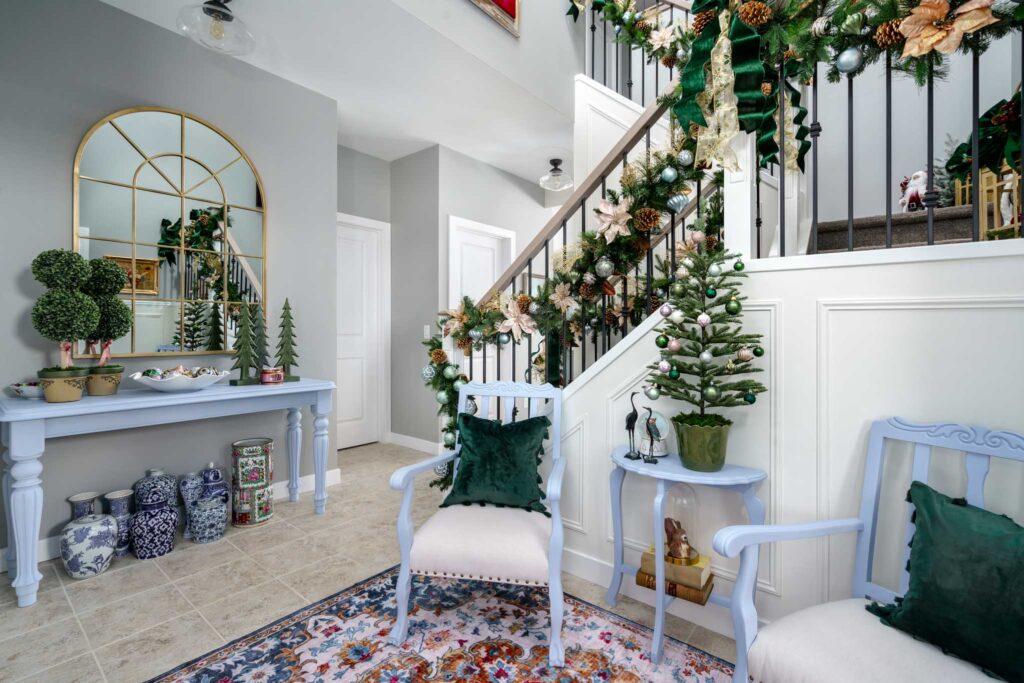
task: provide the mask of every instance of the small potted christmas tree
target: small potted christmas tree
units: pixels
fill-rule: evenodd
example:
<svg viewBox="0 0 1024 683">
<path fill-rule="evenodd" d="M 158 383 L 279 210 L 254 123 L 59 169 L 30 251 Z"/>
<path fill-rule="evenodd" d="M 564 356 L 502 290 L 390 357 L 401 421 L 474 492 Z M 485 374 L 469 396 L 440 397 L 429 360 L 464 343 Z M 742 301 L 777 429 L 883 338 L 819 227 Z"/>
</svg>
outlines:
<svg viewBox="0 0 1024 683">
<path fill-rule="evenodd" d="M 762 384 L 743 375 L 762 371 L 751 362 L 764 354 L 758 334 L 743 334 L 740 327 L 743 296 L 738 295 L 744 267 L 736 254 L 727 253 L 720 242 L 694 230 L 687 238 L 669 292 L 669 301 L 659 309 L 666 318 L 655 341 L 661 352 L 660 362 L 652 365 L 647 395 L 652 401 L 663 395 L 691 404 L 697 410 L 687 413 L 681 412 L 672 418 L 676 431 L 680 456 L 686 468 L 702 471 L 718 471 L 723 467 L 731 420 L 708 409 L 750 405 L 756 401 L 756 395 L 767 390 Z"/>
<path fill-rule="evenodd" d="M 80 400 L 89 372 L 88 368 L 73 367 L 72 354 L 74 344 L 89 337 L 96 328 L 100 318 L 99 306 L 80 290 L 90 276 L 90 264 L 80 255 L 69 250 L 55 249 L 42 252 L 33 260 L 31 268 L 34 278 L 47 287 L 48 291 L 40 296 L 33 307 L 31 316 L 34 328 L 44 337 L 59 344 L 60 359 L 59 366 L 42 369 L 37 373 L 47 402 L 66 402 Z"/>
<path fill-rule="evenodd" d="M 129 282 L 128 274 L 116 263 L 107 259 L 94 259 L 90 261 L 90 274 L 81 291 L 94 301 L 99 311 L 99 322 L 88 337 L 87 346 L 91 350 L 100 345 L 100 355 L 98 364 L 90 368 L 87 386 L 90 395 L 99 396 L 115 394 L 123 376 L 124 366 L 109 363 L 113 341 L 129 333 L 133 323 L 132 309 L 117 296 Z"/>
</svg>

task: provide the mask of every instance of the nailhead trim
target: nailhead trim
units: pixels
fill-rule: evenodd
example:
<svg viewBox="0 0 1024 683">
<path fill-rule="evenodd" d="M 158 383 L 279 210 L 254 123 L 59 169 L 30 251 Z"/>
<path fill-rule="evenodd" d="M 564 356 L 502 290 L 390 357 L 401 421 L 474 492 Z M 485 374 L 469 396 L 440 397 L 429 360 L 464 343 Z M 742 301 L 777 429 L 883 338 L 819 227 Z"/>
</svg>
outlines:
<svg viewBox="0 0 1024 683">
<path fill-rule="evenodd" d="M 431 576 L 458 579 L 464 579 L 521 585 L 536 586 L 547 586 L 548 582 L 543 582 L 520 579 L 514 579 L 498 577 L 487 577 L 468 574 L 453 574 L 445 572 L 420 570 L 413 570 L 410 572 L 417 575 Z"/>
</svg>

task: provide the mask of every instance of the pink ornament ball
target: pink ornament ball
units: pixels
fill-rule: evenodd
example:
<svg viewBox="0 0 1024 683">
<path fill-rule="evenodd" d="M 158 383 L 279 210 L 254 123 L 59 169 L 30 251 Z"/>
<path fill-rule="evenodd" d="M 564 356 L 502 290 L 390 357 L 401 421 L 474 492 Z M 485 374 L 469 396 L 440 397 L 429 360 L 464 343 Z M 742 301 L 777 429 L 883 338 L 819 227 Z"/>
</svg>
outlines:
<svg viewBox="0 0 1024 683">
<path fill-rule="evenodd" d="M 700 244 L 705 243 L 706 237 L 704 232 L 697 230 L 693 230 L 690 235 L 690 239 L 696 244 Z"/>
<path fill-rule="evenodd" d="M 754 357 L 754 352 L 749 348 L 745 347 L 737 350 L 737 357 L 740 361 L 745 362 L 751 361 Z"/>
<path fill-rule="evenodd" d="M 673 309 L 669 304 L 665 304 L 660 307 L 659 312 L 663 317 L 667 317 L 671 315 Z"/>
<path fill-rule="evenodd" d="M 673 339 L 669 341 L 667 349 L 672 352 L 679 352 L 682 347 L 682 343 L 677 339 Z"/>
<path fill-rule="evenodd" d="M 698 315 L 696 320 L 699 325 L 704 328 L 711 324 L 711 317 L 706 313 L 702 313 Z"/>
<path fill-rule="evenodd" d="M 671 363 L 667 360 L 663 360 L 659 362 L 658 368 L 660 372 L 664 373 L 668 373 L 671 369 Z"/>
</svg>

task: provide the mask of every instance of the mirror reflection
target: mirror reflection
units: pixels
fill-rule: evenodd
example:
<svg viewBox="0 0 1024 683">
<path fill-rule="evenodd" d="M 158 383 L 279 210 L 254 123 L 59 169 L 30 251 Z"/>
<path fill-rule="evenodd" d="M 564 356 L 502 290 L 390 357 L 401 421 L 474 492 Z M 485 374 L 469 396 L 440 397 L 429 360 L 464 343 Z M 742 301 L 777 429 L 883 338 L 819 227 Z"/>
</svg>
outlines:
<svg viewBox="0 0 1024 683">
<path fill-rule="evenodd" d="M 111 258 L 129 273 L 131 285 L 121 294 L 133 309 L 135 317 L 134 333 L 114 343 L 114 356 L 168 353 L 228 353 L 237 327 L 237 302 L 264 302 L 266 295 L 265 215 L 262 189 L 256 172 L 240 148 L 216 128 L 183 113 L 159 109 L 138 109 L 113 114 L 97 124 L 85 137 L 76 156 L 74 241 L 77 250 L 88 258 Z M 92 354 L 84 345 L 76 351 L 79 356 Z"/>
</svg>

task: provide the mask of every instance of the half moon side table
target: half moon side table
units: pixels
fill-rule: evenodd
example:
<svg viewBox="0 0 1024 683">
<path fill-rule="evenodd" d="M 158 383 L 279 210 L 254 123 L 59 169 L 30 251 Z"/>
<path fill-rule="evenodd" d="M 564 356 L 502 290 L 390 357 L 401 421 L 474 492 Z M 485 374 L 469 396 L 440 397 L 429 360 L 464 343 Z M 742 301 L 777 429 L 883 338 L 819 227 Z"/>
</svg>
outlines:
<svg viewBox="0 0 1024 683">
<path fill-rule="evenodd" d="M 13 583 L 20 608 L 35 604 L 40 579 L 37 552 L 43 505 L 42 459 L 46 439 L 259 412 L 287 410 L 287 435 L 289 459 L 289 500 L 298 501 L 301 448 L 301 407 L 309 406 L 314 417 L 313 457 L 315 476 L 314 510 L 318 515 L 324 513 L 326 498 L 326 463 L 329 446 L 328 426 L 335 384 L 327 380 L 303 379 L 297 382 L 268 385 L 231 386 L 219 384 L 197 392 L 163 393 L 152 390 L 126 390 L 109 397 L 87 397 L 73 403 L 53 403 L 17 398 L 0 400 L 0 435 L 3 447 L 3 496 L 8 546 L 6 557 L 8 574 L 16 574 Z"/>
<path fill-rule="evenodd" d="M 663 521 L 665 494 L 676 483 L 710 486 L 741 493 L 751 524 L 763 524 L 765 516 L 764 504 L 755 496 L 756 489 L 768 474 L 762 470 L 726 464 L 722 470 L 715 472 L 701 472 L 684 468 L 677 454 L 673 453 L 658 459 L 657 464 L 649 464 L 639 460 L 632 460 L 625 457 L 628 447 L 620 446 L 613 451 L 612 458 L 615 467 L 610 476 L 610 487 L 613 521 L 614 545 L 614 567 L 605 602 L 615 606 L 624 575 L 635 576 L 639 568 L 624 563 L 621 493 L 626 471 L 657 480 L 657 490 L 653 503 L 654 549 L 664 548 L 665 534 Z M 656 552 L 655 626 L 650 655 L 653 662 L 659 663 L 662 655 L 666 607 L 676 598 L 666 594 L 666 573 L 663 552 Z M 712 592 L 709 602 L 728 608 L 731 598 Z M 751 565 L 756 566 L 756 559 Z"/>
</svg>

